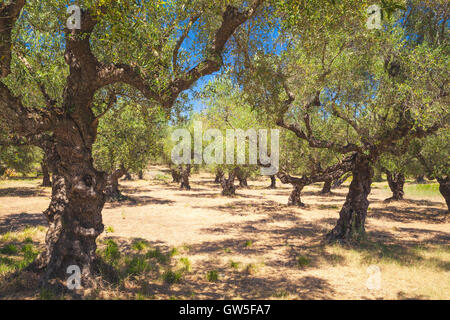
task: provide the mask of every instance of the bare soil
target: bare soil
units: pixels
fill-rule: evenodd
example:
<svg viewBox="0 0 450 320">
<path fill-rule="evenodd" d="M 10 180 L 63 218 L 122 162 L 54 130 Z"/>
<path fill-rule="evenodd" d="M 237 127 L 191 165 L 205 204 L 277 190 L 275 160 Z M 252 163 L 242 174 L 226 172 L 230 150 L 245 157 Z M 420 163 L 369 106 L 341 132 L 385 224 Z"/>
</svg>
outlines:
<svg viewBox="0 0 450 320">
<path fill-rule="evenodd" d="M 136 240 L 145 240 L 154 248 L 167 252 L 172 248 L 178 248 L 174 260 L 184 257 L 189 259 L 193 270 L 184 274 L 181 282 L 170 285 L 151 277 L 123 283 L 119 289 L 107 289 L 96 293 L 99 298 L 133 298 L 139 297 L 159 299 L 281 299 L 450 299 L 450 225 L 444 200 L 438 196 L 405 195 L 405 201 L 383 202 L 391 195 L 386 183 L 374 183 L 370 198 L 370 208 L 366 224 L 367 241 L 360 246 L 329 245 L 323 242 L 324 235 L 335 225 L 346 194 L 348 184 L 336 189 L 328 196 L 320 196 L 321 185 L 314 185 L 304 189 L 302 200 L 308 205 L 304 208 L 290 207 L 286 205 L 291 188 L 277 181 L 277 189 L 271 191 L 269 178 L 249 181 L 250 189 L 238 189 L 235 197 L 227 198 L 220 195 L 220 186 L 214 183 L 214 177 L 207 173 L 196 174 L 191 177 L 192 191 L 179 190 L 179 185 L 159 180 L 162 175 L 170 176 L 163 167 L 151 167 L 145 174 L 145 180 L 121 181 L 121 190 L 130 199 L 120 202 L 106 204 L 103 213 L 105 228 L 111 227 L 100 237 L 99 242 L 107 238 L 115 240 L 125 253 Z M 39 187 L 40 180 L 21 181 L 8 181 L 0 183 L 0 235 L 22 230 L 27 226 L 47 225 L 41 212 L 49 205 L 50 189 Z M 374 290 L 367 289 L 368 265 L 378 265 L 381 271 L 381 287 Z M 207 281 L 206 273 L 212 270 L 218 271 L 218 280 L 214 282 Z M 37 298 L 36 293 L 27 293 L 23 298 Z M 18 297 L 12 292 L 3 298 Z M 43 232 L 37 242 L 44 243 Z"/>
</svg>

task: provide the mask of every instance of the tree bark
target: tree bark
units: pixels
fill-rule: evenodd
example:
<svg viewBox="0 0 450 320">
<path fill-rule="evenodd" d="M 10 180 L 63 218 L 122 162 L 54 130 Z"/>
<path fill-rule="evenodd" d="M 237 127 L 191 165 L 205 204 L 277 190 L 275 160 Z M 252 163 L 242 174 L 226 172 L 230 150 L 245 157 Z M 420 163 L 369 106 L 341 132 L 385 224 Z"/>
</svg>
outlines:
<svg viewBox="0 0 450 320">
<path fill-rule="evenodd" d="M 124 175 L 126 175 L 126 171 L 123 167 L 121 168 L 116 170 L 112 173 L 107 176 L 106 180 L 106 184 L 105 193 L 107 201 L 112 202 L 118 201 L 122 199 L 122 195 L 119 189 L 119 179 Z"/>
<path fill-rule="evenodd" d="M 323 195 L 326 195 L 331 193 L 331 187 L 332 181 L 330 180 L 326 180 L 323 185 L 323 187 L 320 193 Z"/>
<path fill-rule="evenodd" d="M 191 166 L 192 165 L 188 164 L 183 168 L 182 167 L 181 176 L 181 184 L 180 188 L 182 189 L 189 190 L 191 189 L 189 181 L 189 177 L 191 173 Z"/>
<path fill-rule="evenodd" d="M 370 193 L 373 174 L 373 170 L 368 158 L 358 154 L 355 158 L 355 163 L 352 171 L 353 179 L 350 185 L 346 200 L 340 212 L 340 216 L 334 229 L 327 234 L 326 238 L 331 241 L 348 241 L 361 239 L 365 234 L 365 221 L 369 204 L 368 197 Z"/>
<path fill-rule="evenodd" d="M 41 161 L 41 167 L 43 176 L 43 180 L 42 185 L 44 187 L 51 187 L 52 185 L 50 178 L 49 172 L 47 164 L 43 161 L 42 163 Z"/>
<path fill-rule="evenodd" d="M 140 170 L 138 173 L 138 178 L 139 180 L 143 180 L 144 179 L 144 175 L 143 170 Z"/>
<path fill-rule="evenodd" d="M 405 178 L 404 174 L 400 173 L 393 173 L 388 170 L 384 170 L 386 173 L 389 187 L 393 194 L 391 198 L 386 199 L 385 201 L 396 200 L 403 200 L 404 194 L 404 188 Z"/>
<path fill-rule="evenodd" d="M 242 171 L 239 167 L 236 172 L 236 176 L 239 182 L 239 187 L 242 188 L 248 188 L 247 177 L 243 171 Z"/>
<path fill-rule="evenodd" d="M 447 205 L 448 211 L 450 211 L 450 181 L 449 177 L 444 177 L 446 178 L 437 178 L 437 180 L 439 184 L 439 190 L 445 200 Z"/>
<path fill-rule="evenodd" d="M 297 206 L 304 207 L 305 205 L 301 200 L 301 193 L 303 189 L 305 186 L 301 184 L 293 184 L 293 189 L 289 197 L 288 202 L 288 206 Z"/>
<path fill-rule="evenodd" d="M 217 183 L 221 183 L 222 179 L 224 175 L 224 174 L 223 170 L 219 169 L 218 169 L 216 173 L 215 179 L 214 182 Z"/>
<path fill-rule="evenodd" d="M 47 163 L 53 174 L 52 181 L 52 196 L 50 205 L 44 213 L 48 221 L 49 226 L 46 236 L 45 250 L 31 267 L 44 270 L 40 283 L 45 286 L 51 278 L 67 279 L 67 268 L 72 265 L 80 267 L 82 286 L 92 286 L 92 276 L 96 269 L 96 239 L 104 230 L 101 212 L 105 202 L 105 174 L 96 170 L 93 165 L 91 150 L 92 144 L 85 145 L 87 141 L 94 141 L 88 138 L 88 131 L 83 133 L 87 134 L 83 137 L 79 130 L 70 120 L 65 120 L 64 126 L 58 127 L 54 134 L 54 141 L 47 150 L 49 155 Z"/>
<path fill-rule="evenodd" d="M 271 175 L 270 177 L 271 181 L 271 183 L 269 187 L 271 189 L 276 189 L 276 179 L 275 175 Z"/>
<path fill-rule="evenodd" d="M 171 174 L 173 181 L 171 182 L 176 183 L 180 183 L 181 181 L 181 169 L 179 170 L 175 168 L 171 168 L 171 170 L 170 168 Z"/>
<path fill-rule="evenodd" d="M 224 174 L 222 177 L 222 182 L 221 180 L 222 190 L 222 195 L 225 196 L 234 196 L 235 194 L 236 188 L 234 184 L 235 177 L 236 175 L 236 168 L 229 173 L 229 175 L 227 179 Z"/>
</svg>

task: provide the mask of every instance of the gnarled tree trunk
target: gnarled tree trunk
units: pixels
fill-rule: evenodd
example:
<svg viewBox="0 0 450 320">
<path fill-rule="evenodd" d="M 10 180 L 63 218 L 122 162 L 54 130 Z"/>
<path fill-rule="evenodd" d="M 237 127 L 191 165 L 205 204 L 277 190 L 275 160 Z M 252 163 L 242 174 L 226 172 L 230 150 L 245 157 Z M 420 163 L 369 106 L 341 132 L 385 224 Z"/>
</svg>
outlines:
<svg viewBox="0 0 450 320">
<path fill-rule="evenodd" d="M 354 161 L 355 163 L 352 171 L 353 179 L 350 185 L 346 200 L 340 212 L 340 216 L 334 229 L 327 234 L 327 239 L 332 241 L 337 240 L 342 241 L 359 240 L 365 235 L 365 221 L 369 204 L 368 197 L 370 193 L 373 174 L 373 170 L 370 162 L 368 158 L 361 155 L 357 155 Z"/>
<path fill-rule="evenodd" d="M 297 206 L 304 207 L 305 205 L 301 200 L 301 193 L 303 189 L 305 186 L 301 184 L 293 184 L 293 189 L 289 197 L 288 201 L 288 205 L 291 206 Z"/>
<path fill-rule="evenodd" d="M 41 280 L 41 284 L 47 284 L 48 280 L 52 278 L 67 279 L 67 268 L 72 265 L 78 266 L 81 271 L 82 286 L 89 286 L 92 282 L 92 275 L 95 270 L 96 262 L 96 239 L 104 230 L 101 213 L 105 200 L 104 190 L 105 186 L 105 174 L 94 169 L 91 152 L 94 132 L 86 129 L 82 134 L 82 129 L 74 124 L 72 120 L 66 119 L 54 132 L 54 141 L 49 148 L 49 154 L 48 165 L 53 174 L 51 203 L 44 213 L 48 221 L 49 226 L 46 236 L 45 250 L 38 258 L 32 267 L 44 270 Z"/>
<path fill-rule="evenodd" d="M 234 184 L 234 182 L 236 174 L 236 169 L 235 169 L 231 171 L 230 170 L 229 175 L 227 179 L 224 174 L 222 177 L 222 182 L 221 180 L 222 190 L 222 195 L 227 196 L 234 196 L 235 194 L 236 188 Z"/>
<path fill-rule="evenodd" d="M 242 188 L 248 188 L 247 177 L 245 173 L 239 168 L 238 168 L 236 172 L 236 176 L 239 182 L 239 187 Z"/>
<path fill-rule="evenodd" d="M 51 187 L 52 185 L 50 178 L 48 167 L 44 160 L 41 163 L 41 167 L 43 176 L 43 180 L 42 185 L 44 187 Z"/>
<path fill-rule="evenodd" d="M 444 177 L 446 178 L 437 178 L 437 180 L 439 184 L 439 190 L 446 202 L 448 209 L 449 212 L 450 210 L 450 181 L 449 177 Z"/>
<path fill-rule="evenodd" d="M 386 199 L 386 201 L 395 200 L 403 200 L 404 194 L 404 190 L 405 178 L 404 174 L 400 173 L 393 173 L 388 170 L 384 170 L 387 176 L 388 184 L 393 194 L 391 198 Z"/>
<path fill-rule="evenodd" d="M 323 187 L 320 193 L 323 195 L 326 195 L 331 193 L 331 188 L 332 180 L 326 180 L 323 185 Z"/>
<path fill-rule="evenodd" d="M 189 177 L 191 173 L 191 164 L 188 164 L 184 166 L 181 171 L 181 184 L 180 188 L 182 189 L 189 190 L 191 189 L 189 181 Z"/>
<path fill-rule="evenodd" d="M 214 182 L 217 183 L 221 183 L 222 179 L 224 175 L 224 174 L 223 170 L 219 169 L 216 172 L 215 178 Z"/>
<path fill-rule="evenodd" d="M 270 177 L 271 181 L 271 183 L 269 187 L 271 189 L 276 189 L 276 179 L 275 175 L 271 175 Z"/>
<path fill-rule="evenodd" d="M 126 175 L 126 171 L 122 166 L 121 168 L 116 170 L 112 173 L 107 176 L 106 181 L 105 193 L 107 200 L 111 202 L 118 201 L 122 198 L 122 195 L 119 189 L 119 179 L 124 175 Z"/>
<path fill-rule="evenodd" d="M 171 168 L 170 170 L 171 174 L 173 180 L 171 181 L 174 183 L 180 183 L 181 181 L 181 168 L 179 169 L 175 168 Z"/>
</svg>

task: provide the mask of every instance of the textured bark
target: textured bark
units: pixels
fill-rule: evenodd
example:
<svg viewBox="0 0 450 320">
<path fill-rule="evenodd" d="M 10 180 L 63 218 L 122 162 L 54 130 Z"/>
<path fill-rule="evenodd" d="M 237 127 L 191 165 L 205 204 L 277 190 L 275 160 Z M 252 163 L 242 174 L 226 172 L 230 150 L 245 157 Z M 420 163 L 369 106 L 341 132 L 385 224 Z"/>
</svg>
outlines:
<svg viewBox="0 0 450 320">
<path fill-rule="evenodd" d="M 331 190 L 332 180 L 326 180 L 323 185 L 323 187 L 321 191 L 322 196 L 323 195 L 330 194 L 331 192 Z"/>
<path fill-rule="evenodd" d="M 53 172 L 52 183 L 52 196 L 50 205 L 44 213 L 48 221 L 49 226 L 46 236 L 45 250 L 31 267 L 44 270 L 41 280 L 41 284 L 47 284 L 48 280 L 52 278 L 66 279 L 66 270 L 71 265 L 76 265 L 80 267 L 82 274 L 82 286 L 90 286 L 96 262 L 96 237 L 102 233 L 104 228 L 101 213 L 105 200 L 103 190 L 105 186 L 105 174 L 94 170 L 91 154 L 91 149 L 82 144 L 80 133 L 74 126 L 69 125 L 55 131 L 54 142 L 47 151 L 49 155 L 48 163 L 49 169 Z"/>
<path fill-rule="evenodd" d="M 391 198 L 386 199 L 386 201 L 395 200 L 403 200 L 404 194 L 404 190 L 405 178 L 404 174 L 400 173 L 393 173 L 388 170 L 384 170 L 386 173 L 389 187 L 393 194 Z"/>
<path fill-rule="evenodd" d="M 445 200 L 447 205 L 448 211 L 450 211 L 450 179 L 447 177 L 443 178 L 437 178 L 437 180 L 439 184 L 439 190 Z"/>
<path fill-rule="evenodd" d="M 293 184 L 293 189 L 289 197 L 288 204 L 290 206 L 297 206 L 304 207 L 305 205 L 301 200 L 301 193 L 303 189 L 305 186 L 301 184 Z"/>
<path fill-rule="evenodd" d="M 219 169 L 218 169 L 216 173 L 215 179 L 214 182 L 217 183 L 221 183 L 222 179 L 224 175 L 224 174 L 223 170 Z"/>
<path fill-rule="evenodd" d="M 234 196 L 235 194 L 236 188 L 234 184 L 235 179 L 236 175 L 236 168 L 229 173 L 229 175 L 227 179 L 224 174 L 222 177 L 222 182 L 221 180 L 222 190 L 222 195 L 227 196 Z"/>
<path fill-rule="evenodd" d="M 365 221 L 369 204 L 368 197 L 370 193 L 373 174 L 373 170 L 369 161 L 365 156 L 357 155 L 355 159 L 355 164 L 352 171 L 353 179 L 350 185 L 346 200 L 340 212 L 340 216 L 334 229 L 327 234 L 327 239 L 333 241 L 348 241 L 361 239 L 365 233 Z"/>
<path fill-rule="evenodd" d="M 269 187 L 271 189 L 276 189 L 276 179 L 275 175 L 271 175 L 270 177 L 271 181 L 271 183 Z"/>
<path fill-rule="evenodd" d="M 181 170 L 179 170 L 175 168 L 171 168 L 170 173 L 171 171 L 172 180 L 173 178 L 172 182 L 175 183 L 180 183 L 181 181 Z"/>
<path fill-rule="evenodd" d="M 143 170 L 140 170 L 138 174 L 138 179 L 143 180 L 144 179 L 144 175 Z"/>
<path fill-rule="evenodd" d="M 191 173 L 191 166 L 192 165 L 188 164 L 183 167 L 182 166 L 181 177 L 181 184 L 180 188 L 182 189 L 189 190 L 191 189 L 189 181 L 189 177 Z"/>
<path fill-rule="evenodd" d="M 41 161 L 41 167 L 43 176 L 43 180 L 42 185 L 44 187 L 51 187 L 52 185 L 50 178 L 50 176 L 47 164 L 43 161 L 42 163 Z"/>
<path fill-rule="evenodd" d="M 242 188 L 248 188 L 247 177 L 243 171 L 239 168 L 236 171 L 236 176 L 239 182 L 239 187 Z"/>
<path fill-rule="evenodd" d="M 107 176 L 106 181 L 105 193 L 107 201 L 112 202 L 121 200 L 123 197 L 119 189 L 119 179 L 124 175 L 126 175 L 126 171 L 124 168 L 120 168 Z"/>
<path fill-rule="evenodd" d="M 99 117 L 93 114 L 93 100 L 97 91 L 107 86 L 120 82 L 133 86 L 147 98 L 169 110 L 181 92 L 188 89 L 200 78 L 220 70 L 223 64 L 222 57 L 225 45 L 237 28 L 253 15 L 263 0 L 254 0 L 245 11 L 229 5 L 222 15 L 221 22 L 207 47 L 208 54 L 197 65 L 185 72 L 176 75 L 163 92 L 153 90 L 151 85 L 134 67 L 124 64 L 100 63 L 91 50 L 91 35 L 99 19 L 96 11 L 82 10 L 81 30 L 63 30 L 66 38 L 64 56 L 69 72 L 63 94 L 61 106 L 49 98 L 45 91 L 45 86 L 39 86 L 49 109 L 43 112 L 41 106 L 28 108 L 22 105 L 22 101 L 0 80 L 0 114 L 8 119 L 8 126 L 18 134 L 29 137 L 51 132 L 54 143 L 54 154 L 49 167 L 53 174 L 51 205 L 44 213 L 50 223 L 46 238 L 46 251 L 39 257 L 39 267 L 46 268 L 42 279 L 45 283 L 52 277 L 67 279 L 66 269 L 71 265 L 80 266 L 82 273 L 82 286 L 89 286 L 96 262 L 96 239 L 103 230 L 101 211 L 104 205 L 106 178 L 105 174 L 95 170 L 92 157 L 92 146 L 96 138 Z M 16 47 L 11 41 L 15 23 L 25 2 L 24 0 L 15 0 L 0 4 L 0 79 L 10 74 L 11 50 Z"/>
</svg>

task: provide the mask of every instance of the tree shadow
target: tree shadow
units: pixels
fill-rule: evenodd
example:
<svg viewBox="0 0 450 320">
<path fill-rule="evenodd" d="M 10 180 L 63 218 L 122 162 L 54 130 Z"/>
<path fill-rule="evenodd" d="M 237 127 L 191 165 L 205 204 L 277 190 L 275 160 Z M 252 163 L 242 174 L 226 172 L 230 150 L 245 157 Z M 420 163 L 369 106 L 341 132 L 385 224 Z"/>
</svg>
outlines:
<svg viewBox="0 0 450 320">
<path fill-rule="evenodd" d="M 105 208 L 113 208 L 111 209 L 122 207 L 131 207 L 151 205 L 170 205 L 175 203 L 175 201 L 166 199 L 157 198 L 149 196 L 138 196 L 132 195 L 134 196 L 126 196 L 126 199 L 122 201 L 118 202 L 109 202 L 105 204 Z"/>
<path fill-rule="evenodd" d="M 1 188 L 0 191 L 0 197 L 31 197 L 44 196 L 46 195 L 45 190 L 44 188 L 30 187 L 11 187 L 7 188 Z"/>
<path fill-rule="evenodd" d="M 381 208 L 373 208 L 372 206 L 368 212 L 368 217 L 378 219 L 385 219 L 398 222 L 407 223 L 416 222 L 439 223 L 445 222 L 447 211 L 442 209 L 429 207 L 422 208 L 420 207 L 408 207 L 404 208 L 393 206 L 386 205 L 385 207 Z"/>
<path fill-rule="evenodd" d="M 0 216 L 0 234 L 3 234 L 7 232 L 15 232 L 20 231 L 30 226 L 35 227 L 39 226 L 43 226 L 47 227 L 48 224 L 46 219 L 42 213 L 21 213 L 19 214 L 11 214 L 4 216 Z"/>
</svg>

